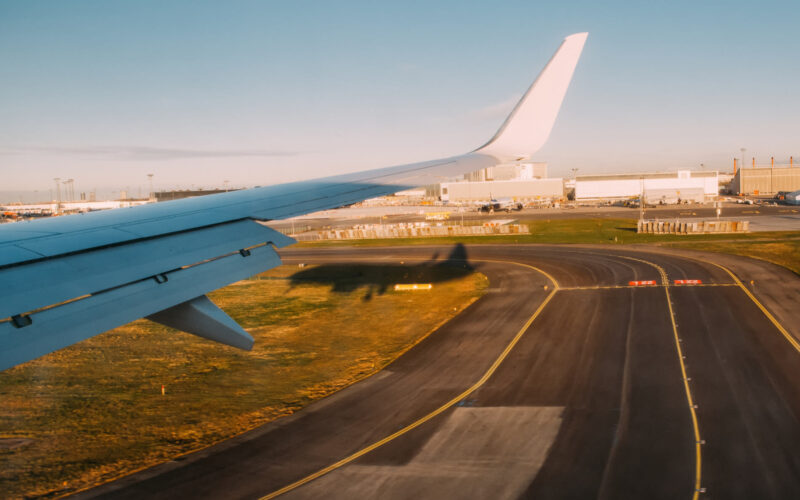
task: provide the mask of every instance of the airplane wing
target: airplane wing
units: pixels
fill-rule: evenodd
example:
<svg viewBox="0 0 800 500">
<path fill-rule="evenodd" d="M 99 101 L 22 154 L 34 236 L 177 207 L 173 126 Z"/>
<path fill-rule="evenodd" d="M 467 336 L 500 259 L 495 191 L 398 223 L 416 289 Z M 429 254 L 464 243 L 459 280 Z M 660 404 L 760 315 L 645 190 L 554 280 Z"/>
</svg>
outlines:
<svg viewBox="0 0 800 500">
<path fill-rule="evenodd" d="M 324 178 L 147 205 L 40 220 L 0 225 L 0 371 L 143 317 L 212 340 L 243 349 L 251 349 L 254 339 L 204 295 L 209 292 L 281 264 L 276 249 L 292 244 L 294 240 L 260 223 L 337 207 L 423 185 L 438 183 L 448 178 L 533 155 L 547 139 L 587 37 L 586 32 L 568 36 L 492 140 L 484 146 L 470 153 L 443 159 Z"/>
</svg>

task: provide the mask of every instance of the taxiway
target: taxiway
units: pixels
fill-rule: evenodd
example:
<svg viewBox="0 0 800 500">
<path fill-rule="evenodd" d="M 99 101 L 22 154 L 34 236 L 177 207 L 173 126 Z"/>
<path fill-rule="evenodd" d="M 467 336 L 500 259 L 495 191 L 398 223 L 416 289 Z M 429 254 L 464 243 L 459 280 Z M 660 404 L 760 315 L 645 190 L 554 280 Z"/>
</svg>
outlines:
<svg viewBox="0 0 800 500">
<path fill-rule="evenodd" d="M 797 498 L 800 491 L 800 346 L 797 341 L 800 312 L 784 303 L 800 299 L 800 279 L 779 267 L 744 259 L 631 248 L 484 245 L 466 248 L 468 262 L 490 279 L 489 293 L 381 372 L 295 414 L 208 449 L 80 494 L 87 498 L 275 498 L 520 498 Z M 286 263 L 418 263 L 450 249 L 438 247 L 300 249 L 282 252 Z M 701 280 L 700 285 L 676 285 L 674 280 Z M 655 285 L 629 286 L 629 281 L 653 281 Z M 760 280 L 749 289 L 751 276 Z"/>
</svg>

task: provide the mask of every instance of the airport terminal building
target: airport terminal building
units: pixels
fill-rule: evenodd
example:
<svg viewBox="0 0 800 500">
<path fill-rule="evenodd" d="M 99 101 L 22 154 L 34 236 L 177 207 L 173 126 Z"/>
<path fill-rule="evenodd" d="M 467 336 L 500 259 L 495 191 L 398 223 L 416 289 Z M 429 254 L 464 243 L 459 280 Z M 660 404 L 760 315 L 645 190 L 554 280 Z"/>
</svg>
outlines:
<svg viewBox="0 0 800 500">
<path fill-rule="evenodd" d="M 575 180 L 575 201 L 604 200 L 620 200 L 636 198 L 643 194 L 647 203 L 676 203 L 680 201 L 688 201 L 700 203 L 717 198 L 718 192 L 718 171 L 698 171 L 681 170 L 674 172 L 600 175 L 577 176 Z"/>
</svg>

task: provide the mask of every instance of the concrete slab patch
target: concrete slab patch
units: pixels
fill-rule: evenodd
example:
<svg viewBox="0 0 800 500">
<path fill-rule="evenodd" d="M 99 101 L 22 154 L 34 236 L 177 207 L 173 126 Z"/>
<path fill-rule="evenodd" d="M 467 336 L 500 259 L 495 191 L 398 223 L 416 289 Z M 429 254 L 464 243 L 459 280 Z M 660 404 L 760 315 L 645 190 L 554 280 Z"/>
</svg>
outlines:
<svg viewBox="0 0 800 500">
<path fill-rule="evenodd" d="M 347 465 L 288 494 L 288 498 L 390 498 L 394 499 L 427 497 L 456 498 L 517 498 L 533 480 L 544 462 L 561 425 L 563 407 L 457 407 L 408 464 L 399 466 Z"/>
</svg>

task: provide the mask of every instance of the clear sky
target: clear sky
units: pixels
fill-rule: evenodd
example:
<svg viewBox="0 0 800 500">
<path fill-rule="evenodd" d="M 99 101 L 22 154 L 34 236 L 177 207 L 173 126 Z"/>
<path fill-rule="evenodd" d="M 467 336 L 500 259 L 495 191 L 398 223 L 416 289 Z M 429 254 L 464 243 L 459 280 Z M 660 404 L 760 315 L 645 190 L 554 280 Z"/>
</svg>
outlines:
<svg viewBox="0 0 800 500">
<path fill-rule="evenodd" d="M 147 190 L 147 173 L 153 173 L 156 188 L 238 186 L 263 185 L 459 154 L 479 146 L 491 136 L 566 35 L 588 30 L 589 39 L 549 142 L 535 158 L 549 163 L 551 176 L 567 176 L 574 167 L 581 173 L 667 170 L 694 168 L 729 170 L 742 147 L 761 164 L 800 156 L 800 1 L 646 1 L 392 2 L 139 0 L 59 1 L 0 0 L 0 201 L 15 197 L 46 199 L 54 177 L 75 178 L 76 191 Z"/>
</svg>

